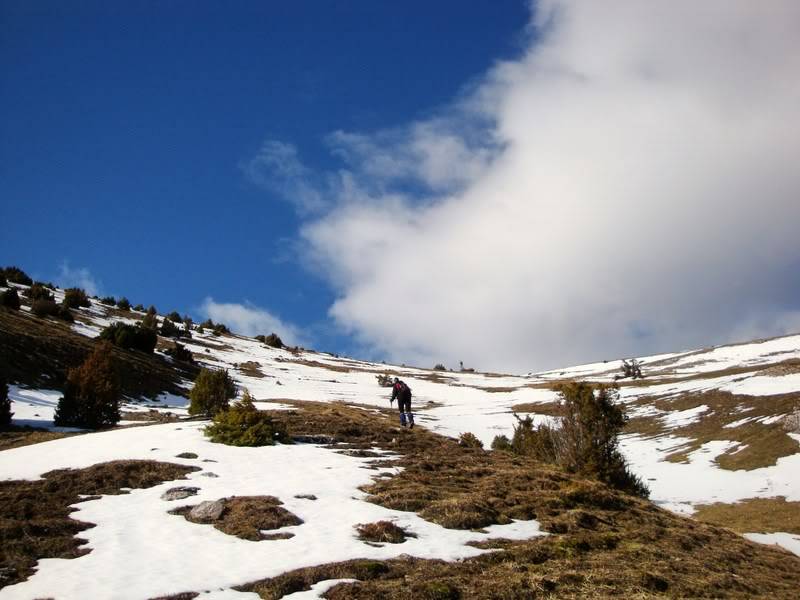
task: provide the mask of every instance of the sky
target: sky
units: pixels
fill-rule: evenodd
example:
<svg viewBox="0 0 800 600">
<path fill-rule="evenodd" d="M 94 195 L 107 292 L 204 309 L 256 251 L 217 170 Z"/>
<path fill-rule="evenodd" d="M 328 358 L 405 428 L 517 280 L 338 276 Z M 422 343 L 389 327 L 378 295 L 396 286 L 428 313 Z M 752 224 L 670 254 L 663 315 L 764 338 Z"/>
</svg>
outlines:
<svg viewBox="0 0 800 600">
<path fill-rule="evenodd" d="M 800 6 L 786 0 L 647 3 L 619 0 L 605 3 L 553 0 L 534 2 L 158 2 L 105 3 L 5 2 L 0 3 L 0 263 L 20 265 L 37 279 L 49 280 L 226 323 L 243 334 L 278 332 L 286 341 L 342 354 L 426 366 L 438 364 L 520 372 L 800 331 L 800 195 L 800 115 Z"/>
</svg>

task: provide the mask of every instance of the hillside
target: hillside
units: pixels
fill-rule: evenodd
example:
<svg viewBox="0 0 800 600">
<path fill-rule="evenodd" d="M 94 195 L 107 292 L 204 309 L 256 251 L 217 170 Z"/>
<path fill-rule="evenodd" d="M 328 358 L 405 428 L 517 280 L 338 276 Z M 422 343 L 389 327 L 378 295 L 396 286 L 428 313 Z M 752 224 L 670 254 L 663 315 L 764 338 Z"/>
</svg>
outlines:
<svg viewBox="0 0 800 600">
<path fill-rule="evenodd" d="M 251 338 L 205 330 L 180 339 L 198 364 L 182 364 L 163 353 L 173 342 L 160 336 L 155 354 L 115 349 L 114 358 L 126 372 L 122 426 L 98 433 L 58 432 L 51 422 L 67 368 L 80 364 L 103 327 L 116 320 L 140 321 L 145 313 L 115 309 L 92 300 L 90 308 L 74 309 L 74 324 L 34 317 L 26 305 L 18 312 L 0 309 L 1 374 L 11 381 L 15 430 L 0 434 L 0 492 L 4 546 L 0 571 L 0 598 L 301 597 L 304 589 L 333 598 L 419 597 L 423 598 L 642 597 L 795 597 L 800 577 L 800 434 L 786 430 L 786 417 L 800 406 L 800 335 L 640 359 L 643 379 L 619 378 L 620 397 L 631 417 L 621 444 L 629 463 L 651 488 L 651 503 L 514 455 L 460 446 L 454 438 L 469 430 L 488 448 L 496 434 L 511 435 L 518 412 L 543 423 L 554 418 L 559 381 L 611 382 L 622 373 L 620 360 L 521 376 L 389 366 L 300 349 L 275 349 Z M 186 420 L 187 394 L 199 365 L 226 368 L 300 443 L 257 448 L 236 448 L 212 443 L 203 436 L 204 421 Z M 375 375 L 400 375 L 413 389 L 418 428 L 402 430 Z M 226 498 L 223 516 L 204 524 L 186 520 L 184 507 Z M 357 525 L 393 522 L 397 537 L 358 538 Z M 165 501 L 161 495 L 175 487 L 193 488 L 185 498 Z M 48 433 L 20 430 L 21 424 L 46 429 Z"/>
</svg>

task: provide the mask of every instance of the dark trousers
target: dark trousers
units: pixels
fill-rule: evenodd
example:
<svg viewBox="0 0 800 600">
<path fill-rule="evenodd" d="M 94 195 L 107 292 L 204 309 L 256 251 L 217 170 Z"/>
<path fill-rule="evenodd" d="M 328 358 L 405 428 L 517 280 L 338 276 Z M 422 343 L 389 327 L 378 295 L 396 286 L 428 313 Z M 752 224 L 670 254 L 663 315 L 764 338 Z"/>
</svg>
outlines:
<svg viewBox="0 0 800 600">
<path fill-rule="evenodd" d="M 400 413 L 411 413 L 411 398 L 405 399 L 398 399 L 398 408 Z"/>
</svg>

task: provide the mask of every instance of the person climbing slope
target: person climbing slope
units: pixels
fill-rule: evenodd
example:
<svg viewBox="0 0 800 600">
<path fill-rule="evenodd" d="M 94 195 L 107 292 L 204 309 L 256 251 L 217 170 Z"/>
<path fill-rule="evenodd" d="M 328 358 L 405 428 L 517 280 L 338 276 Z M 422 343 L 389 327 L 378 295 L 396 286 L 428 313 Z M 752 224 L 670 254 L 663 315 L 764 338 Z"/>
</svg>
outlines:
<svg viewBox="0 0 800 600">
<path fill-rule="evenodd" d="M 411 398 L 412 396 L 410 387 L 395 376 L 392 395 L 390 399 L 390 406 L 396 398 L 398 401 L 398 407 L 400 414 L 400 423 L 404 428 L 408 424 L 409 428 L 413 430 L 414 420 L 411 410 Z"/>
</svg>

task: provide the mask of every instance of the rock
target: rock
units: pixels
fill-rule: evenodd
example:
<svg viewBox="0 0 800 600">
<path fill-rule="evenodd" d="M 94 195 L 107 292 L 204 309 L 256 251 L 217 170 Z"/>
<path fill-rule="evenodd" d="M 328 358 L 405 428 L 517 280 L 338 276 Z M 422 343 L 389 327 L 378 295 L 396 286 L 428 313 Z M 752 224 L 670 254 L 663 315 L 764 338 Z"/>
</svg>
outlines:
<svg viewBox="0 0 800 600">
<path fill-rule="evenodd" d="M 193 507 L 189 514 L 190 520 L 204 522 L 212 522 L 218 520 L 221 516 L 225 507 L 223 502 L 219 500 L 215 501 L 205 501 Z"/>
<path fill-rule="evenodd" d="M 201 476 L 211 478 L 217 478 L 220 476 L 215 473 L 211 472 L 204 472 L 200 474 Z"/>
<path fill-rule="evenodd" d="M 179 500 L 196 495 L 199 490 L 199 487 L 176 487 L 168 490 L 162 494 L 161 499 L 167 501 Z"/>
<path fill-rule="evenodd" d="M 175 456 L 178 458 L 190 459 L 194 459 L 198 458 L 198 454 L 191 452 L 183 452 Z"/>
</svg>

